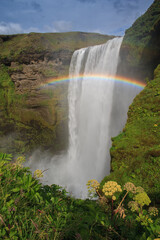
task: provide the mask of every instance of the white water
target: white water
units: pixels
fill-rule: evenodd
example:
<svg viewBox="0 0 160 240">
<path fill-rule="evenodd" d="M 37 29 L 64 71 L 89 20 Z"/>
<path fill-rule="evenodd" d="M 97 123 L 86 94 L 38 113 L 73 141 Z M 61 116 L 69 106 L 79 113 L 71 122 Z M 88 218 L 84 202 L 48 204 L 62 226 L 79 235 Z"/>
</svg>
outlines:
<svg viewBox="0 0 160 240">
<path fill-rule="evenodd" d="M 84 189 L 86 182 L 90 179 L 95 179 L 100 180 L 104 175 L 109 173 L 110 169 L 110 159 L 109 155 L 110 139 L 109 133 L 110 119 L 112 104 L 114 81 L 105 82 L 97 79 L 97 80 L 82 78 L 80 81 L 77 76 L 77 80 L 71 81 L 69 87 L 69 152 L 68 150 L 69 158 L 69 165 L 76 173 L 72 181 L 76 181 L 74 192 L 79 184 L 78 189 Z M 96 75 L 115 75 L 116 73 L 120 46 L 123 38 L 116 38 L 109 41 L 105 44 L 78 50 L 79 51 L 74 52 L 71 62 L 70 69 L 70 78 L 83 73 L 84 76 L 89 74 Z"/>
<path fill-rule="evenodd" d="M 115 86 L 113 81 L 105 81 L 82 78 L 70 81 L 68 94 L 69 108 L 69 148 L 67 153 L 52 157 L 47 155 L 46 153 L 35 152 L 31 158 L 29 164 L 33 171 L 38 168 L 43 170 L 49 168 L 45 176 L 45 180 L 48 185 L 54 183 L 66 187 L 68 191 L 72 192 L 75 197 L 87 197 L 86 186 L 87 181 L 94 178 L 99 181 L 110 172 L 110 157 L 109 150 L 111 146 L 111 137 L 118 134 L 122 129 L 126 120 L 128 107 L 136 95 L 140 90 L 132 87 L 119 85 Z M 115 75 L 119 58 L 119 52 L 122 40 L 122 38 L 115 38 L 102 45 L 82 49 L 75 51 L 72 57 L 70 68 L 70 78 L 81 74 L 86 75 L 90 74 L 95 75 Z M 114 111 L 113 106 L 118 110 Z"/>
</svg>

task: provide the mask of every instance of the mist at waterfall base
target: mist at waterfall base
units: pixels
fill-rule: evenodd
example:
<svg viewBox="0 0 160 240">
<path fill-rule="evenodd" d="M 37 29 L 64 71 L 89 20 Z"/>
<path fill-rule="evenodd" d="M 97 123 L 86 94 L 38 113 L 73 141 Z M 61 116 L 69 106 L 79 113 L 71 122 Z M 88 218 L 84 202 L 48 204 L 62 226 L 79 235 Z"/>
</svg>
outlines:
<svg viewBox="0 0 160 240">
<path fill-rule="evenodd" d="M 56 184 L 62 186 L 74 196 L 78 198 L 87 198 L 87 189 L 86 184 L 88 180 L 93 179 L 100 181 L 110 172 L 110 155 L 109 150 L 111 146 L 111 137 L 118 135 L 122 130 L 126 122 L 128 107 L 132 103 L 133 99 L 141 90 L 135 86 L 131 86 L 126 84 L 118 83 L 114 81 L 102 81 L 98 79 L 93 81 L 91 78 L 83 77 L 81 75 L 116 75 L 117 67 L 119 59 L 119 51 L 123 38 L 119 37 L 108 41 L 106 44 L 85 48 L 75 51 L 72 57 L 70 68 L 70 79 L 74 78 L 69 84 L 68 95 L 69 113 L 69 145 L 68 150 L 65 154 L 64 152 L 56 156 L 52 156 L 47 152 L 35 151 L 27 164 L 31 169 L 33 171 L 37 169 L 46 170 L 42 182 L 45 184 Z M 76 80 L 74 77 L 78 76 Z"/>
</svg>

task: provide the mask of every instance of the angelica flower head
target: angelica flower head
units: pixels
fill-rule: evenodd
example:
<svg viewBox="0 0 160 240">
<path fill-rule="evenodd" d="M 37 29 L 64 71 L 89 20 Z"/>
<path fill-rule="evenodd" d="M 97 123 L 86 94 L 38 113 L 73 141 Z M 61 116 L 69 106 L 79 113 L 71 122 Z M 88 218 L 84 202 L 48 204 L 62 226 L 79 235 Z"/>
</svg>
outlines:
<svg viewBox="0 0 160 240">
<path fill-rule="evenodd" d="M 146 192 L 141 192 L 143 193 L 138 193 L 134 198 L 134 199 L 142 208 L 144 205 L 148 205 L 152 202 L 151 201 Z"/>
<path fill-rule="evenodd" d="M 150 216 L 157 216 L 158 214 L 158 209 L 155 207 L 149 207 L 148 211 Z"/>
<path fill-rule="evenodd" d="M 139 209 L 138 203 L 134 201 L 130 201 L 128 204 L 128 207 L 131 208 L 131 211 L 134 212 L 136 211 L 137 213 Z"/>
<path fill-rule="evenodd" d="M 122 192 L 121 186 L 116 183 L 118 182 L 113 181 L 109 181 L 105 183 L 102 190 L 106 197 L 112 197 L 113 200 L 116 200 L 116 197 L 113 195 L 117 192 Z"/>
<path fill-rule="evenodd" d="M 88 186 L 87 189 L 88 187 L 88 192 L 90 197 L 93 196 L 93 197 L 96 196 L 97 192 L 98 194 L 98 189 L 100 185 L 98 181 L 94 179 L 90 180 L 89 180 L 86 185 Z"/>
<path fill-rule="evenodd" d="M 143 188 L 139 186 L 140 187 L 136 187 L 136 193 L 140 193 L 144 192 L 144 189 Z"/>
<path fill-rule="evenodd" d="M 128 192 L 136 193 L 136 188 L 134 184 L 130 182 L 127 182 L 126 184 L 125 182 L 124 189 L 125 190 Z"/>
<path fill-rule="evenodd" d="M 88 188 L 92 188 L 96 190 L 98 189 L 100 184 L 99 183 L 97 180 L 93 179 L 91 181 L 90 179 L 87 183 Z"/>
<path fill-rule="evenodd" d="M 42 178 L 43 176 L 42 170 L 38 169 L 34 171 L 34 177 L 37 178 Z"/>
</svg>

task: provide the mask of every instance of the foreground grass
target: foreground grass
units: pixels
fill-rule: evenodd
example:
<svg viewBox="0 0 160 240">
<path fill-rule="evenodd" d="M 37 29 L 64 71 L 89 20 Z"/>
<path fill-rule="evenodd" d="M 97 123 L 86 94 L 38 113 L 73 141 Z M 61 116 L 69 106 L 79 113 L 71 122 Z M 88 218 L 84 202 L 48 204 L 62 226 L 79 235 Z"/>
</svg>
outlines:
<svg viewBox="0 0 160 240">
<path fill-rule="evenodd" d="M 12 160 L 11 155 L 4 154 L 0 154 L 0 239 L 27 239 L 65 239 L 71 240 L 74 239 L 80 240 L 97 239 L 134 239 L 141 240 L 146 239 L 151 240 L 159 236 L 160 232 L 158 225 L 160 222 L 157 211 L 155 216 L 149 218 L 145 224 L 143 220 L 139 221 L 135 220 L 135 214 L 128 210 L 125 211 L 125 216 L 122 214 L 113 214 L 113 207 L 116 208 L 119 204 L 119 200 L 123 197 L 119 195 L 118 200 L 111 203 L 110 199 L 104 196 L 106 194 L 99 194 L 100 198 L 97 200 L 88 200 L 75 199 L 67 195 L 66 191 L 56 185 L 44 186 L 39 182 L 38 177 L 42 176 L 42 172 L 38 170 L 32 175 L 28 168 L 22 167 L 23 159 L 21 156 L 15 161 L 9 161 Z"/>
<path fill-rule="evenodd" d="M 102 239 L 107 237 L 107 228 L 109 223 L 105 213 L 95 201 L 85 200 L 76 200 L 66 195 L 66 191 L 55 185 L 47 186 L 42 186 L 38 179 L 32 175 L 28 168 L 23 168 L 21 164 L 23 159 L 19 158 L 14 162 L 11 163 L 6 160 L 10 160 L 10 156 L 1 154 L 0 169 L 0 239 L 76 239 Z"/>
</svg>

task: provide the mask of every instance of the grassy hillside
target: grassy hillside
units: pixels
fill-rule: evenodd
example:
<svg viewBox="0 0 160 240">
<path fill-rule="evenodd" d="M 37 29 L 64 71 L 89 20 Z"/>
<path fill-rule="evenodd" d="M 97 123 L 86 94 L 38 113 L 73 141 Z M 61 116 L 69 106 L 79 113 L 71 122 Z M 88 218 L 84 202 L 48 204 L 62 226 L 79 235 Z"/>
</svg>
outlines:
<svg viewBox="0 0 160 240">
<path fill-rule="evenodd" d="M 126 31 L 120 52 L 121 61 L 118 67 L 118 74 L 121 75 L 143 81 L 150 81 L 145 88 L 134 100 L 130 107 L 129 107 L 127 123 L 121 134 L 111 140 L 113 141 L 111 151 L 111 165 L 112 171 L 110 175 L 104 178 L 102 185 L 109 179 L 115 180 L 122 184 L 128 181 L 132 182 L 143 187 L 157 203 L 159 202 L 160 196 L 160 185 L 159 181 L 160 175 L 159 171 L 160 163 L 160 102 L 160 64 L 160 39 L 160 4 L 159 0 L 155 0 L 145 14 L 138 18 L 132 26 Z"/>
<path fill-rule="evenodd" d="M 153 77 L 153 71 L 160 61 L 160 43 L 159 45 L 160 39 L 160 4 L 159 0 L 155 0 L 154 2 L 146 12 L 145 14 L 138 18 L 135 22 L 130 28 L 126 30 L 122 45 L 120 50 L 121 62 L 118 69 L 118 74 L 133 78 L 138 79 L 142 81 L 147 77 L 151 80 Z"/>
<path fill-rule="evenodd" d="M 6 35 L 0 35 L 0 61 L 8 64 L 12 61 L 16 61 L 22 63 L 28 62 L 32 59 L 33 61 L 38 53 L 39 60 L 43 60 L 44 52 L 49 54 L 53 58 L 51 55 L 53 52 L 64 51 L 69 51 L 73 53 L 74 50 L 92 45 L 102 44 L 112 37 L 110 36 L 92 33 L 72 32 L 70 33 L 37 33 L 23 34 L 4 36 Z M 28 59 L 26 58 L 29 53 L 33 55 Z"/>
<path fill-rule="evenodd" d="M 103 186 L 104 182 L 111 179 L 123 184 L 127 181 L 133 182 L 137 185 L 142 186 L 152 197 L 155 201 L 160 202 L 160 170 L 160 114 L 160 66 L 159 64 L 154 73 L 154 78 L 145 88 L 134 100 L 130 107 L 129 107 L 127 124 L 123 130 L 123 132 L 116 137 L 112 139 L 113 143 L 110 151 L 112 164 L 111 165 L 112 171 L 110 175 L 104 178 L 102 184 Z"/>
</svg>

